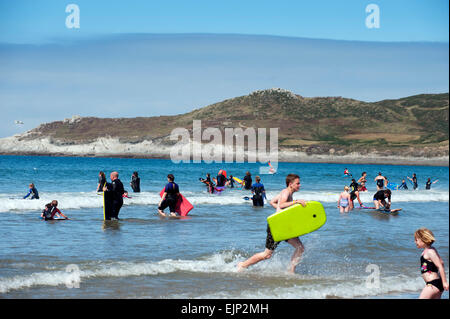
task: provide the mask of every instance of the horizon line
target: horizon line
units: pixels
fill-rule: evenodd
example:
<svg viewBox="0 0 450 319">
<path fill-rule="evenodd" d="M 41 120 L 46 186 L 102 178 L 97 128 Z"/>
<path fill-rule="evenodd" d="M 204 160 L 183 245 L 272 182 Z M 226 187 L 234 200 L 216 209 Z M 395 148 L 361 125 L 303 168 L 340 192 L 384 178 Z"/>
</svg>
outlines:
<svg viewBox="0 0 450 319">
<path fill-rule="evenodd" d="M 66 41 L 70 42 L 82 40 L 91 40 L 101 38 L 106 39 L 121 36 L 146 36 L 144 35 L 153 36 L 236 36 L 259 37 L 280 38 L 298 40 L 314 40 L 319 41 L 342 42 L 363 43 L 376 44 L 443 44 L 449 45 L 449 41 L 422 40 L 418 41 L 398 40 L 393 41 L 367 40 L 358 40 L 323 38 L 316 38 L 304 36 L 295 36 L 272 34 L 240 33 L 219 33 L 197 32 L 166 32 L 153 33 L 151 32 L 125 32 L 123 33 L 102 33 L 87 35 L 79 35 L 67 37 L 62 36 L 48 37 L 37 42 L 13 42 L 0 40 L 0 45 L 47 45 L 60 43 L 62 41 Z"/>
</svg>

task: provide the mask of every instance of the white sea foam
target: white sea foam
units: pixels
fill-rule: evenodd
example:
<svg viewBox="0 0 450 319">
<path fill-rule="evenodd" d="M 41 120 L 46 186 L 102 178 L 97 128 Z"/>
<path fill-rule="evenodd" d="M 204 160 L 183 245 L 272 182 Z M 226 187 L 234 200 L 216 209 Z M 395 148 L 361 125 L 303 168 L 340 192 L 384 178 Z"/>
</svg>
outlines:
<svg viewBox="0 0 450 319">
<path fill-rule="evenodd" d="M 214 254 L 203 259 L 195 260 L 180 260 L 168 259 L 152 262 L 143 262 L 139 263 L 133 262 L 124 262 L 94 263 L 82 265 L 77 265 L 79 272 L 80 285 L 91 278 L 102 277 L 118 277 L 141 276 L 153 276 L 177 272 L 178 271 L 204 273 L 227 273 L 236 272 L 236 268 L 237 258 L 243 259 L 243 257 L 231 252 Z M 18 290 L 38 286 L 54 286 L 65 285 L 73 282 L 73 272 L 68 272 L 64 269 L 60 270 L 37 272 L 23 276 L 5 277 L 0 278 L 0 293 L 7 293 L 13 290 Z"/>
<path fill-rule="evenodd" d="M 239 291 L 227 292 L 225 291 L 202 295 L 194 298 L 205 299 L 209 298 L 216 299 L 310 299 L 341 298 L 364 298 L 389 295 L 394 294 L 415 293 L 419 295 L 420 291 L 424 286 L 423 280 L 419 277 L 410 277 L 403 275 L 388 277 L 381 279 L 379 288 L 373 288 L 366 286 L 365 278 L 357 278 L 350 280 L 343 280 L 338 282 L 335 280 L 328 280 L 313 284 L 301 285 L 294 285 L 290 287 L 262 288 Z M 173 298 L 185 298 L 189 296 L 178 295 Z"/>
<path fill-rule="evenodd" d="M 103 203 L 102 196 L 94 192 L 62 193 L 53 192 L 55 193 L 43 193 L 39 200 L 25 200 L 16 194 L 0 194 L 0 212 L 13 212 L 18 213 L 26 211 L 41 211 L 47 203 L 55 199 L 59 202 L 58 206 L 61 210 L 91 208 L 102 207 Z M 238 190 L 228 190 L 220 195 L 212 195 L 204 192 L 198 193 L 189 191 L 182 194 L 194 205 L 227 205 L 246 204 L 250 205 L 251 201 L 243 199 L 251 196 L 250 192 L 245 192 Z M 449 202 L 449 191 L 431 190 L 433 191 L 398 191 L 393 193 L 392 198 L 393 202 Z M 158 205 L 161 196 L 156 192 L 144 192 L 137 194 L 130 194 L 131 198 L 124 198 L 124 205 Z M 336 193 L 301 191 L 293 196 L 298 199 L 313 200 L 325 203 L 336 203 L 339 195 Z M 372 203 L 373 192 L 360 194 L 361 201 L 367 205 Z M 268 192 L 266 197 L 270 200 L 278 192 Z"/>
<path fill-rule="evenodd" d="M 79 270 L 80 287 L 89 280 L 94 278 L 109 277 L 154 276 L 180 272 L 204 273 L 209 274 L 220 273 L 239 277 L 244 281 L 245 277 L 270 278 L 277 278 L 294 284 L 288 287 L 275 287 L 227 291 L 222 291 L 196 296 L 184 294 L 171 295 L 171 298 L 235 298 L 239 299 L 254 298 L 263 299 L 274 298 L 278 299 L 305 298 L 361 298 L 406 293 L 419 293 L 424 285 L 423 280 L 418 276 L 411 277 L 403 274 L 382 277 L 379 288 L 371 288 L 366 286 L 366 276 L 355 276 L 351 278 L 339 278 L 335 274 L 327 276 L 317 275 L 313 276 L 297 274 L 291 275 L 286 272 L 284 260 L 278 256 L 265 263 L 256 265 L 252 269 L 237 273 L 236 264 L 246 258 L 233 251 L 225 251 L 201 258 L 192 260 L 174 259 L 165 259 L 160 261 L 138 262 L 93 262 L 78 266 Z M 0 278 L 0 293 L 4 294 L 12 291 L 41 286 L 64 286 L 69 283 L 73 284 L 73 273 L 61 268 L 49 271 L 47 267 L 46 271 L 37 272 L 22 276 L 6 277 Z"/>
</svg>

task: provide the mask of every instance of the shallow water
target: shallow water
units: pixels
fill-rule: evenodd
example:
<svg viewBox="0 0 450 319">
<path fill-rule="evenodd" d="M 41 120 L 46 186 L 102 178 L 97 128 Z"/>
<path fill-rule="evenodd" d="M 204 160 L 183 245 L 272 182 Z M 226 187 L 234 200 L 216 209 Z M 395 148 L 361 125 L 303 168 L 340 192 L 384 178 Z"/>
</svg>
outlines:
<svg viewBox="0 0 450 319">
<path fill-rule="evenodd" d="M 417 298 L 424 285 L 419 268 L 420 250 L 415 247 L 413 233 L 419 227 L 431 228 L 437 239 L 435 245 L 444 260 L 448 272 L 449 210 L 448 167 L 281 163 L 276 175 L 261 175 L 269 199 L 283 189 L 285 175 L 296 172 L 301 178 L 301 189 L 293 198 L 322 201 L 327 214 L 327 223 L 318 231 L 301 237 L 306 249 L 294 276 L 286 272 L 293 248 L 285 242 L 279 245 L 272 259 L 260 263 L 242 272 L 235 272 L 237 263 L 264 249 L 267 217 L 275 211 L 272 207 L 254 208 L 244 197 L 251 193 L 238 189 L 228 189 L 221 195 L 210 195 L 198 178 L 209 172 L 213 176 L 222 168 L 241 179 L 248 169 L 254 176 L 258 174 L 259 164 L 174 164 L 169 160 L 93 158 L 0 156 L 0 298 L 11 298 L 262 298 Z M 374 177 L 380 171 L 395 183 L 415 172 L 419 179 L 419 190 L 394 191 L 392 207 L 404 209 L 396 216 L 368 210 L 355 210 L 348 214 L 340 214 L 335 206 L 343 186 L 351 182 L 341 175 L 345 167 L 358 178 L 363 170 L 368 172 L 368 192 L 362 194 L 361 199 L 367 205 L 372 206 L 371 199 L 375 189 Z M 128 191 L 132 172 L 137 170 L 141 179 L 142 194 L 131 193 L 120 212 L 121 221 L 103 222 L 102 217 L 102 198 L 96 192 L 98 170 L 119 172 L 120 178 Z M 156 213 L 160 190 L 165 186 L 167 173 L 173 173 L 182 193 L 195 207 L 185 220 L 161 220 Z M 45 204 L 57 198 L 61 210 L 73 220 L 44 222 L 37 218 Z M 29 182 L 34 182 L 41 196 L 41 200 L 23 200 Z M 428 192 L 423 188 L 427 177 L 440 180 Z M 379 271 L 379 282 L 371 280 Z M 449 298 L 446 291 L 442 297 Z"/>
</svg>

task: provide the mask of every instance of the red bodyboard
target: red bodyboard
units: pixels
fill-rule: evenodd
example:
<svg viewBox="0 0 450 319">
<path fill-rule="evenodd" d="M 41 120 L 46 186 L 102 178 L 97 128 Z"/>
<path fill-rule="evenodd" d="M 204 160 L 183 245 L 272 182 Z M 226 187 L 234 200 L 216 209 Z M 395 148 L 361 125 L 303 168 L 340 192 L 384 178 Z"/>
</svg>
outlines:
<svg viewBox="0 0 450 319">
<path fill-rule="evenodd" d="M 181 215 L 179 216 L 187 216 L 188 213 L 194 208 L 192 204 L 180 193 L 176 204 L 175 211 Z M 162 197 L 164 193 L 165 188 L 164 187 L 160 193 L 160 197 Z"/>
</svg>

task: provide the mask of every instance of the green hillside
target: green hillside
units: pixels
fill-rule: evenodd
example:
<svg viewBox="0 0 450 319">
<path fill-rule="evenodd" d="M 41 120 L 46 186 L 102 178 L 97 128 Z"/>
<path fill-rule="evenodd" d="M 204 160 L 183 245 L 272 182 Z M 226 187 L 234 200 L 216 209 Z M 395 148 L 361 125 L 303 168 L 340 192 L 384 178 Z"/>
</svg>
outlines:
<svg viewBox="0 0 450 319">
<path fill-rule="evenodd" d="M 87 117 L 72 121 L 61 121 L 44 124 L 33 130 L 24 138 L 31 139 L 48 135 L 56 143 L 71 144 L 86 143 L 101 137 L 118 137 L 125 142 L 137 142 L 147 139 L 165 139 L 175 127 L 192 128 L 192 120 L 202 120 L 202 127 L 216 127 L 222 129 L 229 127 L 279 128 L 279 146 L 314 153 L 326 153 L 332 149 L 342 154 L 355 151 L 364 153 L 374 149 L 381 149 L 385 152 L 399 153 L 406 149 L 427 150 L 429 154 L 448 155 L 449 125 L 449 94 L 423 94 L 392 100 L 385 100 L 371 103 L 339 97 L 303 97 L 281 89 L 272 89 L 253 92 L 248 95 L 230 99 L 201 108 L 185 114 L 173 116 L 126 118 L 101 118 Z"/>
</svg>

